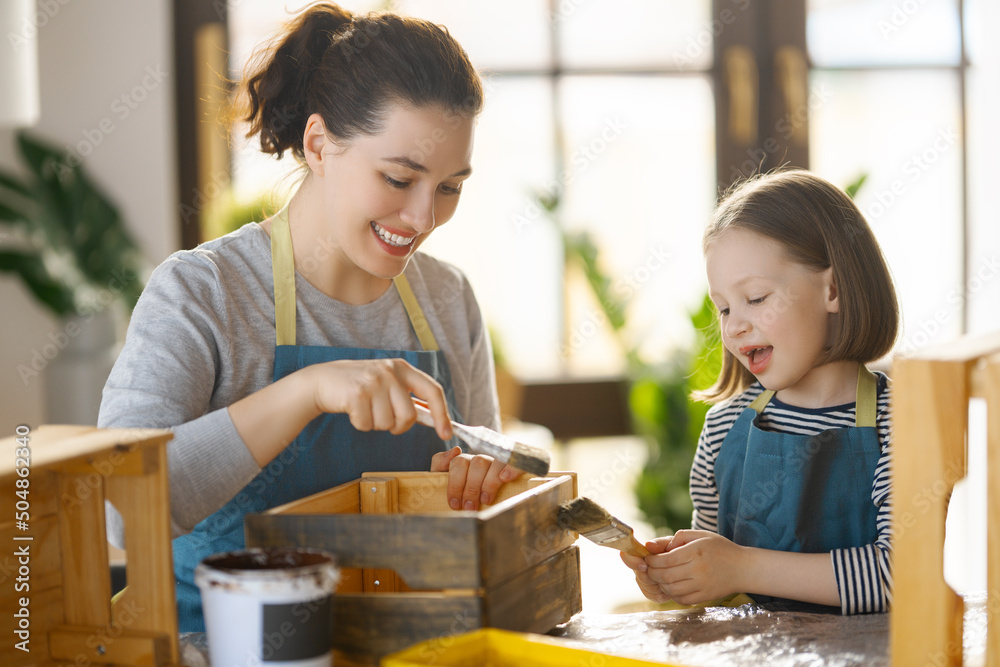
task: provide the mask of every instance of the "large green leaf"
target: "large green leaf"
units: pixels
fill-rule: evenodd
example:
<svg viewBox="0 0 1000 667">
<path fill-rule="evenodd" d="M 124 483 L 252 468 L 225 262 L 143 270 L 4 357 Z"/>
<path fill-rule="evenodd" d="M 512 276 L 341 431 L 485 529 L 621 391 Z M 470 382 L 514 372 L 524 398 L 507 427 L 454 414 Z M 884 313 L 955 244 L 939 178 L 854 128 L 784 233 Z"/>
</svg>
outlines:
<svg viewBox="0 0 1000 667">
<path fill-rule="evenodd" d="M 76 290 L 110 290 L 118 294 L 131 310 L 143 288 L 141 282 L 142 254 L 128 234 L 118 209 L 107 195 L 86 174 L 78 157 L 23 132 L 18 134 L 18 146 L 29 175 L 24 182 L 14 175 L 0 172 L 0 220 L 17 223 L 28 229 L 31 239 L 59 257 L 73 259 L 69 275 L 77 274 L 80 280 L 64 279 L 73 284 L 63 284 L 49 276 L 39 258 L 33 263 L 21 252 L 7 255 L 5 270 L 19 273 L 40 300 L 59 314 L 64 314 L 66 308 L 72 309 Z"/>
<path fill-rule="evenodd" d="M 23 197 L 31 198 L 32 194 L 30 188 L 19 179 L 11 174 L 0 171 L 0 187 L 13 191 Z"/>
<path fill-rule="evenodd" d="M 696 335 L 692 364 L 689 373 L 689 385 L 693 391 L 704 390 L 713 385 L 721 372 L 722 358 L 722 349 L 717 310 L 707 293 L 703 298 L 699 308 L 691 314 L 690 320 Z"/>
<path fill-rule="evenodd" d="M 21 212 L 12 208 L 1 202 L 0 203 L 0 221 L 9 222 L 23 222 L 27 217 Z"/>
<path fill-rule="evenodd" d="M 76 309 L 74 299 L 74 290 L 69 287 L 49 273 L 40 254 L 12 251 L 0 251 L 0 271 L 18 274 L 31 292 L 55 313 L 61 316 L 72 314 Z"/>
<path fill-rule="evenodd" d="M 16 177 L 11 174 L 0 171 L 0 211 L 0 221 L 17 224 L 23 226 L 28 220 L 32 212 L 33 197 L 31 189 Z"/>
<path fill-rule="evenodd" d="M 625 325 L 625 312 L 627 303 L 612 290 L 612 282 L 600 265 L 599 258 L 599 250 L 591 235 L 586 232 L 570 234 L 564 232 L 563 236 L 567 259 L 577 262 L 583 270 L 588 283 L 602 310 L 613 330 L 618 333 Z"/>
<path fill-rule="evenodd" d="M 73 212 L 67 191 L 67 183 L 75 178 L 75 173 L 79 168 L 79 164 L 70 165 L 70 159 L 58 149 L 32 137 L 22 131 L 18 136 L 18 145 L 23 159 L 34 177 L 31 187 L 34 199 L 40 204 L 42 209 L 35 219 L 39 229 L 44 235 L 49 246 L 61 250 L 70 248 L 68 229 L 73 218 Z"/>
</svg>

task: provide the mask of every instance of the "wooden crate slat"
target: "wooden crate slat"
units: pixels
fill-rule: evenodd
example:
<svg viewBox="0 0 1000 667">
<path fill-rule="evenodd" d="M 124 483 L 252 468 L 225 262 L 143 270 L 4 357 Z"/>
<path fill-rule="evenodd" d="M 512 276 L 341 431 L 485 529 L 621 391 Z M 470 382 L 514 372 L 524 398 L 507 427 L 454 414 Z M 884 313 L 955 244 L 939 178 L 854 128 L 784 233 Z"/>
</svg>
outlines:
<svg viewBox="0 0 1000 667">
<path fill-rule="evenodd" d="M 389 473 L 364 473 L 361 478 L 391 476 L 397 480 L 399 491 L 399 512 L 405 514 L 415 514 L 440 512 L 449 513 L 453 511 L 448 504 L 447 491 L 448 473 L 406 472 L 393 472 Z M 575 485 L 575 474 L 552 472 L 546 477 L 536 477 L 526 474 L 501 486 L 493 506 L 545 483 L 552 478 L 567 474 L 573 475 Z"/>
<path fill-rule="evenodd" d="M 0 642 L 0 665 L 7 667 L 18 667 L 36 664 L 45 660 L 48 655 L 48 632 L 64 622 L 62 614 L 62 587 L 43 590 L 30 589 L 30 622 L 29 653 L 17 649 L 15 644 L 21 640 L 12 632 L 16 629 L 12 613 L 0 614 L 0 629 L 6 641 Z M 8 609 L 5 604 L 4 611 Z"/>
<path fill-rule="evenodd" d="M 484 622 L 491 627 L 516 631 L 544 633 L 582 610 L 582 597 L 579 552 L 578 547 L 573 546 L 557 553 L 537 566 L 523 572 L 496 588 L 488 591 L 485 596 Z"/>
<path fill-rule="evenodd" d="M 448 473 L 410 473 L 406 472 L 398 473 L 371 474 L 377 477 L 391 475 L 397 480 L 398 490 L 398 502 L 399 512 L 405 514 L 415 514 L 453 511 L 448 504 L 447 493 L 447 487 Z M 367 480 L 370 474 L 362 474 L 362 480 Z"/>
<path fill-rule="evenodd" d="M 105 460 L 113 466 L 117 460 L 113 455 L 117 452 L 125 453 L 134 448 L 136 444 L 146 442 L 163 444 L 172 437 L 169 431 L 158 429 L 100 429 L 92 427 L 68 426 L 52 426 L 44 425 L 30 433 L 31 469 L 58 469 L 61 465 L 71 468 L 80 461 Z M 15 475 L 14 452 L 17 445 L 15 438 L 0 439 L 0 482 Z"/>
<path fill-rule="evenodd" d="M 27 546 L 30 560 L 30 582 L 31 592 L 57 587 L 62 585 L 62 569 L 60 559 L 59 524 L 57 516 L 53 515 L 31 522 L 28 531 L 17 530 L 15 522 L 0 525 L 0 544 L 8 545 L 0 559 L 0 600 L 4 601 L 3 609 L 7 609 L 6 603 L 8 599 L 16 599 L 24 594 L 15 590 L 16 579 L 20 565 L 17 550 Z M 31 536 L 32 540 L 15 540 L 14 537 Z"/>
<path fill-rule="evenodd" d="M 44 517 L 56 515 L 57 509 L 57 499 L 58 495 L 55 488 L 56 475 L 51 471 L 40 468 L 36 468 L 32 465 L 29 478 L 30 521 L 34 522 Z M 14 504 L 19 498 L 16 494 L 16 480 L 20 478 L 15 475 L 0 480 L 0 498 L 11 499 L 10 508 L 14 510 Z M 4 516 L 5 520 L 13 515 Z"/>
<path fill-rule="evenodd" d="M 374 567 L 394 570 L 414 589 L 480 588 L 479 560 L 474 541 L 467 538 L 475 532 L 476 514 L 468 512 L 454 512 L 450 515 L 302 515 L 251 514 L 245 517 L 246 545 L 251 546 L 300 546 L 324 549 L 337 556 L 338 565 L 344 567 Z"/>
<path fill-rule="evenodd" d="M 132 665 L 165 665 L 174 662 L 170 656 L 170 640 L 166 634 L 131 630 L 115 625 L 104 628 L 97 628 L 73 626 L 63 626 L 53 629 L 49 634 L 50 657 L 55 660 L 64 661 L 77 665 L 96 665 L 109 664 Z"/>
<path fill-rule="evenodd" d="M 360 503 L 362 515 L 375 515 L 398 514 L 399 505 L 398 488 L 397 480 L 390 477 L 366 477 L 359 486 Z M 363 572 L 363 591 L 369 593 L 387 593 L 399 591 L 399 578 L 394 570 L 381 568 L 365 568 Z"/>
<path fill-rule="evenodd" d="M 556 553 L 572 545 L 576 541 L 576 536 L 558 525 L 558 509 L 560 504 L 570 501 L 574 496 L 574 479 L 569 476 L 561 476 L 481 512 L 481 548 L 484 555 L 482 562 L 489 565 L 482 574 L 484 587 L 493 588 L 529 568 L 541 563 Z"/>
<path fill-rule="evenodd" d="M 64 618 L 67 624 L 103 626 L 110 623 L 111 590 L 105 524 L 104 490 L 102 485 L 96 489 L 81 493 L 79 483 L 84 476 L 67 474 L 60 475 L 57 485 L 60 499 L 59 522 L 59 538 L 62 567 Z"/>
<path fill-rule="evenodd" d="M 121 513 L 125 527 L 125 544 L 127 556 L 126 575 L 129 583 L 125 594 L 115 605 L 116 618 L 131 605 L 136 612 L 129 628 L 168 634 L 175 637 L 178 631 L 174 577 L 172 559 L 166 452 L 164 447 L 145 445 L 140 450 L 146 475 L 115 475 L 107 480 L 108 498 Z M 175 641 L 171 646 L 170 655 L 171 663 L 179 660 Z"/>
<path fill-rule="evenodd" d="M 339 595 L 335 598 L 333 610 L 335 631 L 334 648 L 348 655 L 353 660 L 363 664 L 376 664 L 380 656 L 402 649 L 415 643 L 436 637 L 445 637 L 483 627 L 482 600 L 473 596 L 452 596 L 430 593 L 401 593 L 380 595 Z"/>
<path fill-rule="evenodd" d="M 360 513 L 359 487 L 356 481 L 352 481 L 327 490 L 268 510 L 266 514 L 327 514 L 334 513 L 339 514 Z"/>
</svg>

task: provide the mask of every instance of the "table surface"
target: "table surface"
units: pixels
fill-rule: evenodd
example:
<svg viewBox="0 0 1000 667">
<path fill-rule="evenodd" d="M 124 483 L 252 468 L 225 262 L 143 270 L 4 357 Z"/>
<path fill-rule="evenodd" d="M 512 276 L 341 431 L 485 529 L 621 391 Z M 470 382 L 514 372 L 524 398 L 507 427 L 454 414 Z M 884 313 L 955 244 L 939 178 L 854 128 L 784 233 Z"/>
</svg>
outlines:
<svg viewBox="0 0 1000 667">
<path fill-rule="evenodd" d="M 888 648 L 889 614 L 845 616 L 796 612 L 772 612 L 755 605 L 748 604 L 737 608 L 711 608 L 683 611 L 649 611 L 620 614 L 580 614 L 549 632 L 549 636 L 562 639 L 569 646 L 607 654 L 673 664 L 703 667 L 802 667 L 820 665 L 831 667 L 889 667 Z M 986 622 L 986 599 L 984 595 L 966 595 L 964 643 L 964 666 L 979 667 L 985 663 Z M 203 633 L 181 634 L 182 662 L 190 667 L 207 667 L 207 650 Z"/>
<path fill-rule="evenodd" d="M 548 634 L 564 638 L 574 646 L 613 655 L 702 667 L 761 667 L 850 666 L 887 667 L 891 664 L 888 655 L 889 614 L 875 614 L 845 616 L 796 612 L 769 612 L 755 604 L 734 608 L 711 608 L 688 611 L 653 611 L 616 615 L 579 615 Z M 985 664 L 986 626 L 986 594 L 966 596 L 963 645 L 965 666 L 978 667 Z"/>
</svg>

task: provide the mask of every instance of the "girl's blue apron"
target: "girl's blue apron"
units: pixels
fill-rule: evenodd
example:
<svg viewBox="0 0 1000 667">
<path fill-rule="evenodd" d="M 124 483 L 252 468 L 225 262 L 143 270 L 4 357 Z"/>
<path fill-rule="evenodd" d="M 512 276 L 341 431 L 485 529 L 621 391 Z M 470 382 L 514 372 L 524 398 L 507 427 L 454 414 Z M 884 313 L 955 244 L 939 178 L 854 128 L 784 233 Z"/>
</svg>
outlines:
<svg viewBox="0 0 1000 667">
<path fill-rule="evenodd" d="M 358 478 L 364 471 L 429 470 L 433 454 L 445 450 L 449 445 L 438 438 L 432 429 L 417 425 L 399 436 L 382 431 L 361 432 L 354 429 L 345 414 L 324 414 L 311 421 L 290 444 L 225 506 L 196 525 L 191 533 L 173 540 L 173 558 L 176 579 L 179 628 L 181 632 L 204 632 L 200 594 L 194 583 L 194 567 L 209 554 L 244 548 L 243 516 L 248 513 L 256 513 Z M 435 378 L 444 388 L 450 412 L 454 419 L 462 420 L 456 408 L 449 369 L 412 290 L 403 274 L 393 280 L 423 350 L 415 351 L 295 345 L 295 271 L 286 207 L 272 220 L 271 241 L 276 317 L 276 341 L 273 380 L 278 380 L 308 365 L 337 360 L 401 358 Z"/>
<path fill-rule="evenodd" d="M 854 427 L 831 429 L 812 436 L 770 432 L 758 428 L 758 416 L 776 392 L 766 390 L 741 414 L 723 441 L 715 466 L 715 474 L 719 496 L 718 533 L 740 545 L 788 552 L 819 553 L 871 544 L 877 539 L 877 509 L 871 497 L 876 467 L 881 454 L 876 425 L 877 381 L 872 373 L 860 364 L 856 400 L 856 419 Z M 758 603 L 789 602 L 748 591 Z"/>
</svg>

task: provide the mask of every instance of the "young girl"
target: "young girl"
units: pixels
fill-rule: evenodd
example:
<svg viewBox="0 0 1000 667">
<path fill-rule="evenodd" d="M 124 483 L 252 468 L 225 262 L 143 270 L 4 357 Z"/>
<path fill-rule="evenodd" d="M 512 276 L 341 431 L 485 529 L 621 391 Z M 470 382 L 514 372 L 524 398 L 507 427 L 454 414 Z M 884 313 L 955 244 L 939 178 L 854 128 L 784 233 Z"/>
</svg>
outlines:
<svg viewBox="0 0 1000 667">
<path fill-rule="evenodd" d="M 691 473 L 691 496 L 695 507 L 692 528 L 647 543 L 651 555 L 643 559 L 623 555 L 644 595 L 652 601 L 694 604 L 745 591 L 760 603 L 774 602 L 774 608 L 792 608 L 788 601 L 837 606 L 843 614 L 887 611 L 890 596 L 889 489 L 890 413 L 888 379 L 864 366 L 891 351 L 897 334 L 899 312 L 890 273 L 874 235 L 850 198 L 831 184 L 803 170 L 757 177 L 739 186 L 721 202 L 703 239 L 711 298 L 719 310 L 724 356 L 722 375 L 704 397 L 717 403 L 707 414 Z"/>
<path fill-rule="evenodd" d="M 246 118 L 263 151 L 281 157 L 287 150 L 304 166 L 304 178 L 287 206 L 272 218 L 171 257 L 154 272 L 133 314 L 126 342 L 104 390 L 99 426 L 170 427 L 174 432 L 168 453 L 180 630 L 201 631 L 204 627 L 192 570 L 204 556 L 243 547 L 243 517 L 354 479 L 366 470 L 449 470 L 449 500 L 454 509 L 475 509 L 493 500 L 500 484 L 520 473 L 486 457 L 469 457 L 441 442 L 452 437 L 448 417 L 496 428 L 500 424 L 488 331 L 467 280 L 457 269 L 416 251 L 429 235 L 453 216 L 470 169 L 474 122 L 483 102 L 481 81 L 463 50 L 444 29 L 429 22 L 390 14 L 356 16 L 330 3 L 306 8 L 251 64 L 242 85 Z M 438 433 L 416 426 L 411 393 L 429 402 Z M 109 509 L 109 533 L 120 533 L 120 519 Z"/>
</svg>

